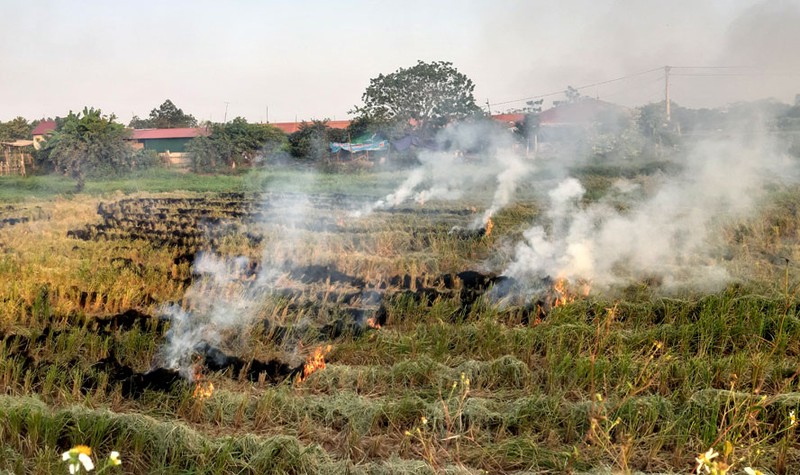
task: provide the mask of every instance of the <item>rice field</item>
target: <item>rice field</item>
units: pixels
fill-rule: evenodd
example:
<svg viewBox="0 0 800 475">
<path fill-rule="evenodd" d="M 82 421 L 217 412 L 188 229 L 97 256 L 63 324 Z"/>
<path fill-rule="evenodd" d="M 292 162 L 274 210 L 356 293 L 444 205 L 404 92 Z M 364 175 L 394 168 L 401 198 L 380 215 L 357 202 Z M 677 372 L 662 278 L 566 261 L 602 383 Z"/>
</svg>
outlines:
<svg viewBox="0 0 800 475">
<path fill-rule="evenodd" d="M 353 212 L 391 191 L 402 177 L 398 174 L 313 175 L 294 170 L 226 178 L 220 183 L 188 174 L 169 187 L 161 176 L 113 187 L 88 183 L 89 194 L 60 194 L 0 181 L 0 339 L 0 471 L 15 473 L 66 473 L 61 453 L 80 443 L 91 447 L 98 457 L 119 450 L 122 473 L 411 473 L 692 473 L 698 455 L 715 448 L 719 467 L 743 474 L 745 466 L 776 474 L 799 473 L 800 461 L 795 415 L 800 407 L 800 274 L 795 266 L 800 188 L 773 190 L 752 219 L 717 223 L 726 250 L 720 259 L 733 278 L 720 291 L 666 291 L 656 279 L 644 279 L 607 291 L 580 292 L 543 279 L 534 297 L 501 300 L 494 291 L 509 281 L 501 274 L 524 230 L 542 218 L 543 203 L 534 191 L 525 191 L 494 217 L 491 232 L 450 232 L 480 215 L 484 189 L 460 201 L 409 203 L 358 217 Z M 589 174 L 580 178 L 592 196 L 604 194 L 610 178 Z"/>
</svg>

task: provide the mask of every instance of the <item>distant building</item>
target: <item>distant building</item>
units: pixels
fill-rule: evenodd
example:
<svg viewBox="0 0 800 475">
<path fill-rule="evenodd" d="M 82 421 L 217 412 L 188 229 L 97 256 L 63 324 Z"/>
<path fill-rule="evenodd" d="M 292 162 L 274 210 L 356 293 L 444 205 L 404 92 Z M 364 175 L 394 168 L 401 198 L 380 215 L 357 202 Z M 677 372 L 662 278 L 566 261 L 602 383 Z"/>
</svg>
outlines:
<svg viewBox="0 0 800 475">
<path fill-rule="evenodd" d="M 166 161 L 171 164 L 180 165 L 184 165 L 187 159 L 187 151 L 186 147 L 189 141 L 197 137 L 210 135 L 210 131 L 205 128 L 171 128 L 169 129 L 136 129 L 132 130 L 130 138 L 132 145 L 135 149 L 140 149 L 151 150 L 157 153 Z"/>
<path fill-rule="evenodd" d="M 300 127 L 303 122 L 280 122 L 276 123 L 270 123 L 268 124 L 279 129 L 288 135 L 298 131 Z M 337 121 L 327 121 L 326 124 L 329 128 L 338 129 L 346 129 L 350 125 L 351 121 L 347 120 L 339 120 Z M 311 122 L 305 121 L 307 124 L 311 124 Z"/>
<path fill-rule="evenodd" d="M 570 147 L 589 132 L 607 133 L 617 130 L 631 119 L 631 111 L 626 107 L 592 98 L 584 97 L 575 102 L 563 102 L 539 114 L 539 126 L 534 138 L 535 146 L 537 151 L 545 149 Z"/>
<path fill-rule="evenodd" d="M 32 132 L 33 147 L 37 150 L 41 148 L 41 144 L 46 138 L 46 136 L 54 132 L 56 128 L 56 120 L 41 120 L 37 125 Z"/>
<path fill-rule="evenodd" d="M 509 128 L 515 128 L 516 124 L 525 120 L 526 113 L 504 113 L 502 114 L 495 114 L 491 116 L 492 119 L 498 122 L 505 124 Z"/>
</svg>

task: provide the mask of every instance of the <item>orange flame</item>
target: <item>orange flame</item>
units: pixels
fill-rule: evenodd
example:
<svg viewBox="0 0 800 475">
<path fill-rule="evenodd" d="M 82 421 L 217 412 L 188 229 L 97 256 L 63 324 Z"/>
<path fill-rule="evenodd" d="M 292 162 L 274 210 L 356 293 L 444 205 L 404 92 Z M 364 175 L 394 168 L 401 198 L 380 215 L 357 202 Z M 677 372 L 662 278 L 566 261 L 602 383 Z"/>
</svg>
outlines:
<svg viewBox="0 0 800 475">
<path fill-rule="evenodd" d="M 556 280 L 553 286 L 553 289 L 555 293 L 555 297 L 554 307 L 558 307 L 574 301 L 576 297 L 570 293 L 567 287 L 567 281 L 564 277 Z"/>
<path fill-rule="evenodd" d="M 326 366 L 325 357 L 332 349 L 332 345 L 328 345 L 325 347 L 319 347 L 315 349 L 313 354 L 309 355 L 303 368 L 303 374 L 297 378 L 299 383 L 303 381 L 314 372 L 324 369 Z"/>
<path fill-rule="evenodd" d="M 491 218 L 489 218 L 486 223 L 485 228 L 485 236 L 490 236 L 493 228 L 494 224 Z"/>
<path fill-rule="evenodd" d="M 212 382 L 208 381 L 197 381 L 193 394 L 193 398 L 202 400 L 211 397 L 214 391 L 214 386 Z"/>
<path fill-rule="evenodd" d="M 214 386 L 212 382 L 204 380 L 204 376 L 202 372 L 202 366 L 198 364 L 195 364 L 193 378 L 196 382 L 192 397 L 199 400 L 210 398 L 214 391 Z"/>
<path fill-rule="evenodd" d="M 380 322 L 379 324 L 376 317 L 369 317 L 366 321 L 366 325 L 370 328 L 376 329 L 380 329 L 381 327 Z"/>
<path fill-rule="evenodd" d="M 555 281 L 552 288 L 555 294 L 555 298 L 554 307 L 558 307 L 575 301 L 578 295 L 585 297 L 589 295 L 591 288 L 590 282 L 586 280 L 580 279 L 577 283 L 578 288 L 568 284 L 570 284 L 566 278 L 560 278 Z"/>
</svg>

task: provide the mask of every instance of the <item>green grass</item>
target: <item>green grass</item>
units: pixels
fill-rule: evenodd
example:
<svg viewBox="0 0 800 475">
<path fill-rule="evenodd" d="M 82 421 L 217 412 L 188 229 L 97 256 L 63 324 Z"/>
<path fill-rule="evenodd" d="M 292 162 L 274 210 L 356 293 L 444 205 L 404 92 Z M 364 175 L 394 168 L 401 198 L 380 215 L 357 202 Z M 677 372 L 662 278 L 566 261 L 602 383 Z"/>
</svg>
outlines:
<svg viewBox="0 0 800 475">
<path fill-rule="evenodd" d="M 147 192 L 151 193 L 183 191 L 192 192 L 242 192 L 255 193 L 269 190 L 274 192 L 321 193 L 346 193 L 358 196 L 379 196 L 389 193 L 403 178 L 402 172 L 364 173 L 326 173 L 305 169 L 286 167 L 278 167 L 271 169 L 261 169 L 235 174 L 206 175 L 164 168 L 155 168 L 131 174 L 123 177 L 95 178 L 87 179 L 83 193 L 89 195 L 104 195 L 118 192 L 127 193 Z M 0 176 L 0 202 L 18 202 L 33 198 L 50 199 L 60 196 L 75 196 L 75 181 L 66 177 L 58 175 L 24 176 Z"/>
</svg>

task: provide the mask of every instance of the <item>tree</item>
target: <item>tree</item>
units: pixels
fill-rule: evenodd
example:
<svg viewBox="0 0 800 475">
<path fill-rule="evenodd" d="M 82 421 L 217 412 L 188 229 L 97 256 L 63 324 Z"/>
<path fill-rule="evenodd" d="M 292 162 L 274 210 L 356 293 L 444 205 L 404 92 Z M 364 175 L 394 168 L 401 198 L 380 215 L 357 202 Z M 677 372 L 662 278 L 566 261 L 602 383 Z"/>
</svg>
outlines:
<svg viewBox="0 0 800 475">
<path fill-rule="evenodd" d="M 113 114 L 109 116 L 103 115 L 100 109 L 85 108 L 82 112 L 77 114 L 70 112 L 61 125 L 45 143 L 40 152 L 52 161 L 57 171 L 76 180 L 76 191 L 82 191 L 87 175 L 102 174 L 114 174 L 134 168 L 140 158 L 150 164 L 150 158 L 143 154 L 135 153 L 126 140 L 130 132 L 121 124 L 117 123 Z"/>
<path fill-rule="evenodd" d="M 144 128 L 172 128 L 197 127 L 197 120 L 192 115 L 183 113 L 182 109 L 177 108 L 171 100 L 167 99 L 164 103 L 150 112 L 149 118 L 145 119 L 134 116 L 128 126 L 139 129 Z"/>
<path fill-rule="evenodd" d="M 531 137 L 537 133 L 540 125 L 540 114 L 542 110 L 543 99 L 527 101 L 525 107 L 520 111 L 525 114 L 523 119 L 514 123 L 514 131 L 523 141 L 527 143 Z"/>
<path fill-rule="evenodd" d="M 327 120 L 315 120 L 310 123 L 304 122 L 300 125 L 299 130 L 289 135 L 288 139 L 290 152 L 293 157 L 312 160 L 317 160 L 327 156 L 330 142 L 346 141 L 346 131 L 341 131 L 327 127 Z"/>
<path fill-rule="evenodd" d="M 439 61 L 428 63 L 419 60 L 416 65 L 408 68 L 401 68 L 390 74 L 373 78 L 362 96 L 363 106 L 356 106 L 352 112 L 373 121 L 391 126 L 406 126 L 411 120 L 424 135 L 431 134 L 452 120 L 461 120 L 468 117 L 481 114 L 481 110 L 476 104 L 473 94 L 474 84 L 467 76 L 461 73 L 448 62 Z"/>
<path fill-rule="evenodd" d="M 0 142 L 8 142 L 20 139 L 29 139 L 34 126 L 24 118 L 20 116 L 12 120 L 4 123 L 0 121 Z"/>
<path fill-rule="evenodd" d="M 211 172 L 224 165 L 231 168 L 253 163 L 261 156 L 268 156 L 285 146 L 287 142 L 286 134 L 276 127 L 266 124 L 249 124 L 243 117 L 238 117 L 225 124 L 214 124 L 210 126 L 211 132 L 210 137 L 198 137 L 189 142 L 188 149 L 193 170 L 197 172 Z"/>
</svg>

